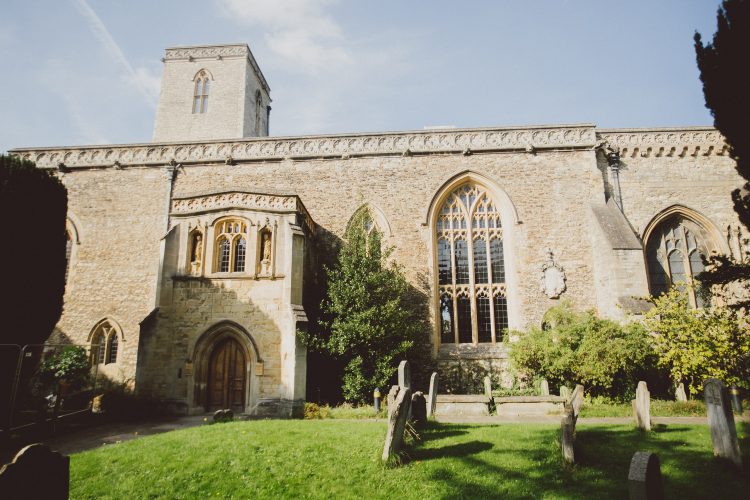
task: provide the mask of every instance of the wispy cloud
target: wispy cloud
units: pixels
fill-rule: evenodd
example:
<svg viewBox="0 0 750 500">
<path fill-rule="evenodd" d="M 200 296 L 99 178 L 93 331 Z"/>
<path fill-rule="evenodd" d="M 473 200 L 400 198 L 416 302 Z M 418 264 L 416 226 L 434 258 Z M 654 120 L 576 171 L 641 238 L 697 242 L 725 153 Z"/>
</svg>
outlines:
<svg viewBox="0 0 750 500">
<path fill-rule="evenodd" d="M 90 28 L 96 37 L 101 43 L 104 50 L 120 64 L 127 74 L 129 79 L 135 86 L 144 98 L 147 104 L 153 108 L 156 106 L 156 100 L 159 90 L 159 77 L 154 75 L 146 68 L 139 67 L 136 70 L 129 61 L 101 19 L 85 0 L 74 0 L 74 3 L 79 11 L 85 18 Z"/>
<path fill-rule="evenodd" d="M 333 0 L 219 0 L 220 4 L 231 18 L 247 26 L 260 27 L 264 32 L 264 41 L 271 51 L 292 70 L 316 74 L 324 68 L 350 64 L 353 59 L 347 48 L 347 44 L 341 27 L 324 9 L 338 2 Z"/>
</svg>

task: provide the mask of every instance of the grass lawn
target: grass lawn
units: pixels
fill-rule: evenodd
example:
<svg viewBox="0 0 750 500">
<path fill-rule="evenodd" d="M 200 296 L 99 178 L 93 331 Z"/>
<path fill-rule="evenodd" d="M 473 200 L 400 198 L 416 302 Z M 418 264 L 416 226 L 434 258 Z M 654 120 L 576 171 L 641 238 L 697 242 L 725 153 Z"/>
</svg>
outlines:
<svg viewBox="0 0 750 500">
<path fill-rule="evenodd" d="M 385 421 L 345 420 L 278 421 L 266 420 L 209 425 L 146 437 L 71 456 L 71 498 L 197 498 L 220 497 L 249 498 L 480 498 L 627 498 L 627 475 L 631 454 L 638 449 L 656 451 L 661 459 L 667 498 L 747 498 L 750 479 L 713 458 L 708 426 L 658 426 L 655 432 L 644 434 L 629 426 L 583 426 L 578 429 L 576 447 L 580 464 L 568 469 L 561 463 L 556 426 L 511 424 L 491 426 L 433 424 L 423 432 L 424 442 L 409 449 L 405 465 L 389 470 L 379 463 L 386 426 Z M 750 428 L 745 424 L 740 431 L 746 461 L 750 459 Z"/>
<path fill-rule="evenodd" d="M 707 417 L 706 408 L 704 403 L 698 400 L 686 401 L 687 402 L 668 401 L 652 399 L 650 403 L 650 412 L 652 417 L 692 416 L 701 417 Z M 591 404 L 585 403 L 581 410 L 581 417 L 633 417 L 633 411 L 631 403 L 601 403 Z"/>
</svg>

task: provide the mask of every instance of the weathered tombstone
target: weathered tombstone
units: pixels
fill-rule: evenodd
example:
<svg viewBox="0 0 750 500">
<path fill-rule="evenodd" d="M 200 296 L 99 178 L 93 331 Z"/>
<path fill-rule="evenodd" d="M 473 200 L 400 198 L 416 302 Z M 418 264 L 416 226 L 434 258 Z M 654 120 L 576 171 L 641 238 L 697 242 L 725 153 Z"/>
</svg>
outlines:
<svg viewBox="0 0 750 500">
<path fill-rule="evenodd" d="M 684 402 L 687 401 L 687 397 L 683 382 L 681 382 L 677 385 L 676 389 L 675 394 L 676 401 Z"/>
<path fill-rule="evenodd" d="M 411 398 L 411 420 L 414 421 L 414 426 L 417 428 L 424 427 L 427 422 L 427 402 L 425 396 L 421 391 L 416 391 Z"/>
<path fill-rule="evenodd" d="M 543 396 L 548 396 L 550 395 L 548 382 L 546 379 L 542 379 L 540 385 L 540 394 Z"/>
<path fill-rule="evenodd" d="M 577 419 L 580 413 L 580 410 L 583 404 L 584 400 L 584 387 L 579 384 L 574 389 L 570 399 L 570 406 L 573 412 L 574 419 Z"/>
<path fill-rule="evenodd" d="M 217 423 L 224 422 L 232 421 L 234 417 L 234 412 L 230 409 L 221 409 L 215 411 L 213 415 L 213 421 Z"/>
<path fill-rule="evenodd" d="M 648 431 L 651 431 L 650 408 L 650 392 L 649 392 L 645 381 L 639 381 L 636 391 L 636 398 L 632 400 L 632 404 L 636 426 L 640 429 Z"/>
<path fill-rule="evenodd" d="M 428 397 L 427 416 L 428 418 L 435 415 L 436 404 L 438 389 L 438 372 L 433 372 L 430 379 L 429 393 Z"/>
<path fill-rule="evenodd" d="M 387 396 L 388 415 L 390 416 L 395 406 L 396 398 L 400 389 L 398 385 L 391 386 L 391 387 Z"/>
<path fill-rule="evenodd" d="M 571 408 L 567 408 L 561 420 L 561 446 L 563 458 L 566 462 L 571 464 L 575 463 L 574 445 L 575 425 L 576 419 Z"/>
<path fill-rule="evenodd" d="M 715 378 L 709 378 L 704 383 L 704 395 L 713 446 L 714 455 L 730 460 L 738 467 L 742 468 L 742 463 L 734 419 L 730 405 L 727 388 L 721 381 Z"/>
<path fill-rule="evenodd" d="M 492 396 L 492 389 L 491 380 L 490 376 L 485 376 L 484 379 L 484 394 L 487 398 L 491 398 Z"/>
<path fill-rule="evenodd" d="M 560 389 L 559 393 L 560 397 L 565 398 L 566 401 L 570 398 L 571 394 L 570 388 L 566 386 L 561 386 Z"/>
<path fill-rule="evenodd" d="M 53 500 L 69 498 L 69 458 L 51 450 L 47 445 L 37 443 L 25 447 L 17 453 L 12 463 L 7 464 L 0 469 L 0 494 L 5 498 L 11 498 L 48 499 Z"/>
<path fill-rule="evenodd" d="M 398 384 L 400 388 L 411 388 L 410 367 L 408 361 L 404 360 L 399 363 L 398 370 Z"/>
<path fill-rule="evenodd" d="M 662 478 L 660 470 L 660 463 L 657 455 L 650 452 L 639 451 L 634 453 L 630 465 L 628 476 L 628 487 L 630 500 L 660 500 L 664 497 L 663 493 Z"/>
<path fill-rule="evenodd" d="M 388 427 L 382 457 L 383 462 L 389 462 L 397 457 L 403 443 L 403 437 L 409 411 L 411 404 L 411 391 L 408 387 L 399 391 L 393 405 L 393 410 L 389 412 Z"/>
</svg>

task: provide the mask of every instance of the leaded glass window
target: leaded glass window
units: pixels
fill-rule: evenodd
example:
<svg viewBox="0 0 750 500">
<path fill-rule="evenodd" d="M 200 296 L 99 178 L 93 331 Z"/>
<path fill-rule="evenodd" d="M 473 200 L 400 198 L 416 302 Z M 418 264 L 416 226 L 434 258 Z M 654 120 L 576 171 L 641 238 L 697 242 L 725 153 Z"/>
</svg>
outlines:
<svg viewBox="0 0 750 500">
<path fill-rule="evenodd" d="M 244 221 L 236 219 L 225 219 L 216 223 L 215 228 L 216 247 L 215 254 L 215 259 L 216 263 L 215 268 L 216 272 L 225 273 L 244 273 L 246 268 L 247 244 L 247 225 Z"/>
<path fill-rule="evenodd" d="M 118 341 L 116 333 L 113 331 L 110 335 L 108 344 L 109 344 L 107 361 L 105 362 L 108 364 L 112 363 L 116 363 L 118 351 Z"/>
<path fill-rule="evenodd" d="M 91 365 L 116 363 L 118 352 L 118 334 L 114 327 L 109 321 L 105 320 L 96 327 L 91 338 Z"/>
<path fill-rule="evenodd" d="M 438 280 L 441 343 L 463 343 L 492 342 L 501 341 L 508 326 L 508 312 L 506 296 L 505 270 L 501 216 L 490 194 L 482 187 L 471 183 L 467 183 L 452 191 L 439 210 L 436 224 Z"/>
<path fill-rule="evenodd" d="M 701 307 L 705 305 L 700 293 L 696 291 L 697 283 L 694 278 L 705 269 L 701 259 L 708 254 L 707 244 L 711 241 L 705 229 L 693 221 L 680 215 L 676 215 L 667 219 L 653 230 L 646 245 L 647 261 L 649 276 L 650 292 L 652 296 L 658 296 L 668 291 L 671 286 L 677 286 L 681 289 L 687 291 L 689 300 L 693 307 Z"/>
</svg>

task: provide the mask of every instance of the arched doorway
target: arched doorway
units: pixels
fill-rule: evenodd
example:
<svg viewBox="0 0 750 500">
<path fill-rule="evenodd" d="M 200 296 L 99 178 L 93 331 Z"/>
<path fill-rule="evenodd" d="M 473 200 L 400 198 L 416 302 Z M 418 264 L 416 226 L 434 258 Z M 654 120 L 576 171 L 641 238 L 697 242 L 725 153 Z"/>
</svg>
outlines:
<svg viewBox="0 0 750 500">
<path fill-rule="evenodd" d="M 246 370 L 246 358 L 242 348 L 236 340 L 230 337 L 222 340 L 217 344 L 211 353 L 209 362 L 208 381 L 208 409 L 212 411 L 229 408 L 238 413 L 244 411 L 245 406 Z"/>
</svg>

